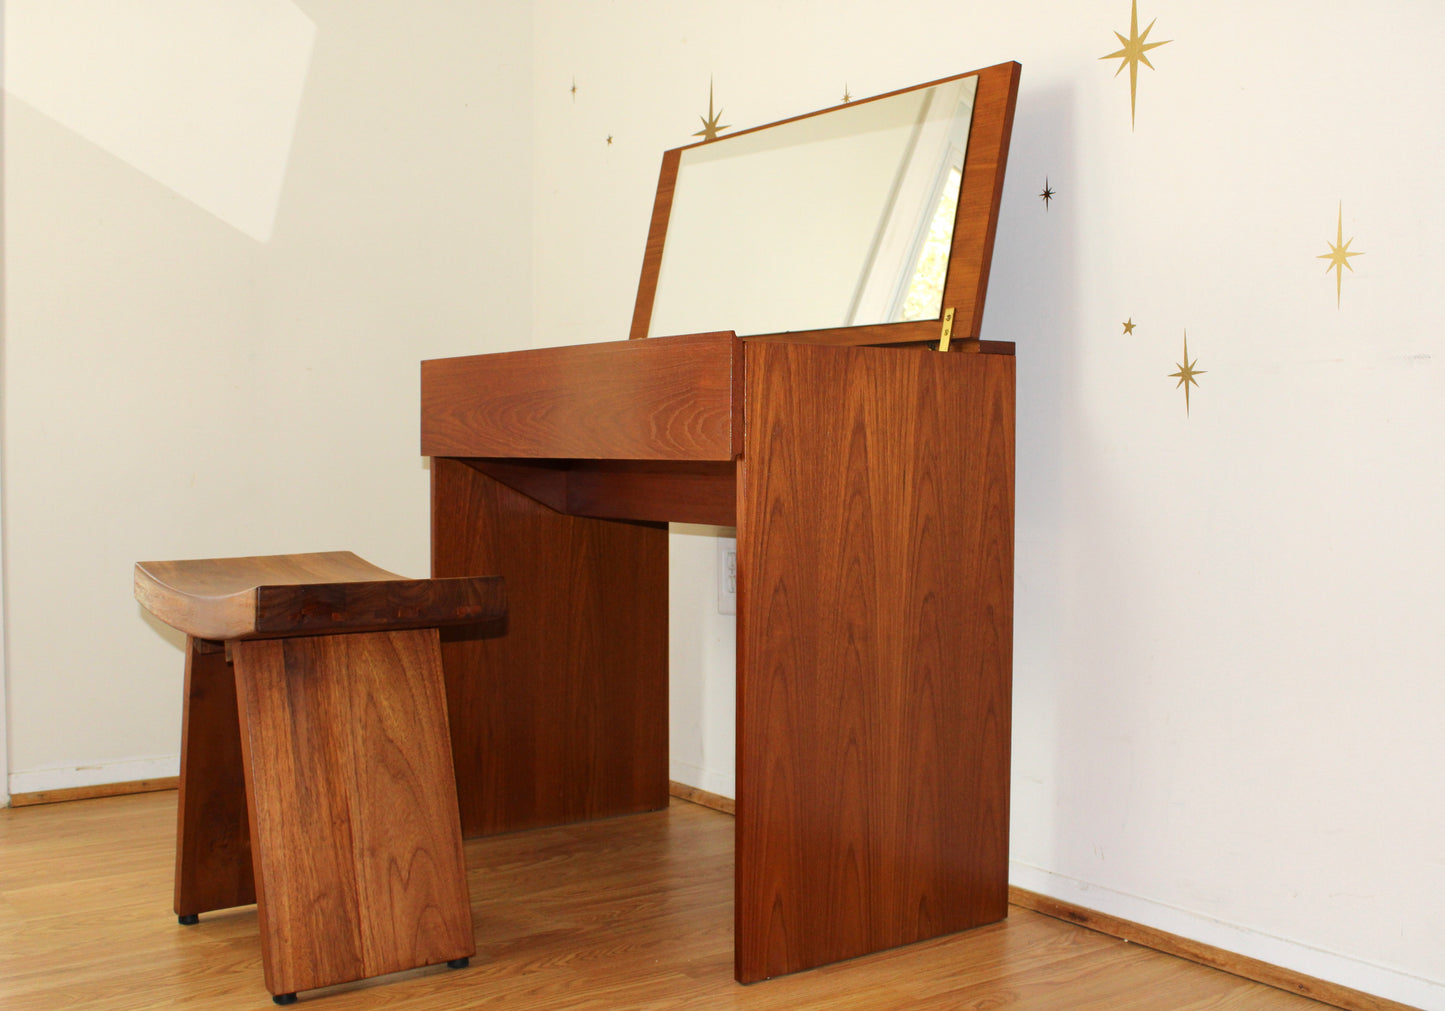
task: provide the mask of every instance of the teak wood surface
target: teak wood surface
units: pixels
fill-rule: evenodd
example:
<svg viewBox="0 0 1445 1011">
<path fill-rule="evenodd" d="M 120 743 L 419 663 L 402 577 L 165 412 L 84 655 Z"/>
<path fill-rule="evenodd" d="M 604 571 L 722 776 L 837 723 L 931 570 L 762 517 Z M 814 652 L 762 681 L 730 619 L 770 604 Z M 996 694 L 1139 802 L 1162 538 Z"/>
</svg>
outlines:
<svg viewBox="0 0 1445 1011">
<path fill-rule="evenodd" d="M 458 823 L 437 629 L 239 641 L 233 644 L 248 795 L 259 922 L 266 984 L 273 994 L 285 994 L 471 956 L 475 951 Z"/>
<path fill-rule="evenodd" d="M 463 460 L 433 459 L 433 571 L 439 576 L 487 571 L 504 576 L 511 601 L 508 634 L 494 639 L 444 638 L 443 653 L 463 833 L 474 836 L 656 809 L 667 805 L 667 530 L 658 524 L 620 523 L 567 515 L 521 494 Z"/>
<path fill-rule="evenodd" d="M 498 574 L 506 579 L 514 608 L 506 638 L 447 642 L 444 655 L 464 832 L 496 833 L 645 810 L 667 802 L 667 520 L 738 526 L 738 763 L 735 976 L 746 983 L 996 920 L 1005 914 L 1011 637 L 1014 373 L 1011 343 L 977 341 L 1020 71 L 1010 62 L 980 72 L 942 305 L 953 308 L 957 353 L 856 346 L 937 341 L 938 321 L 767 335 L 745 341 L 723 332 L 426 361 L 422 369 L 422 453 L 433 457 L 433 575 Z M 647 336 L 682 149 L 664 155 L 630 336 Z"/>
<path fill-rule="evenodd" d="M 495 634 L 507 614 L 498 576 L 408 581 L 346 552 L 326 553 L 140 563 L 136 567 L 136 596 L 153 614 L 188 633 L 175 876 L 175 912 L 193 925 L 200 914 L 256 902 L 266 985 L 277 996 L 469 957 L 474 952 L 437 628 L 465 626 L 467 635 Z"/>
<path fill-rule="evenodd" d="M 735 526 L 736 520 L 736 468 L 733 461 L 688 461 L 659 463 L 655 461 L 517 461 L 472 459 L 468 462 L 476 469 L 561 513 L 588 517 Z"/>
<path fill-rule="evenodd" d="M 134 590 L 137 600 L 157 618 L 197 639 L 220 641 L 244 638 L 307 635 L 496 623 L 506 614 L 503 581 L 493 576 L 451 580 L 410 580 L 380 568 L 347 551 L 333 552 L 142 562 L 135 565 Z"/>
<path fill-rule="evenodd" d="M 1014 359 L 1003 356 L 962 356 L 878 348 L 815 349 L 799 345 L 763 344 L 749 346 L 748 416 L 738 528 L 738 837 L 737 966 L 743 981 L 773 976 L 998 920 L 1006 914 L 1012 587 Z"/>
<path fill-rule="evenodd" d="M 734 383 L 741 378 L 740 346 L 731 333 L 684 335 L 641 345 L 613 342 L 422 362 L 422 454 L 429 456 L 620 459 L 637 460 L 732 460 L 741 446 L 741 404 Z"/>
<path fill-rule="evenodd" d="M 966 341 L 979 338 L 1020 76 L 1020 64 L 1011 62 L 917 86 L 923 88 L 974 75 L 978 82 L 941 305 L 955 308 L 953 337 Z M 663 156 L 629 338 L 647 338 L 682 152 L 698 143 L 667 151 Z M 940 323 L 936 321 L 893 323 L 760 335 L 758 339 L 843 345 L 912 343 L 938 339 Z M 838 111 L 839 106 L 726 135 L 713 143 L 790 122 Z M 852 102 L 849 107 L 898 95 L 897 91 Z"/>
<path fill-rule="evenodd" d="M 667 520 L 698 517 L 737 523 L 739 535 L 737 977 L 753 981 L 987 922 L 1005 914 L 1012 499 L 1013 356 L 1005 354 L 941 354 L 921 348 L 853 348 L 743 341 L 706 335 L 629 344 L 557 349 L 541 371 L 534 351 L 436 362 L 423 374 L 424 431 L 468 417 L 433 465 L 433 570 L 438 577 L 488 571 L 505 577 L 512 606 L 507 637 L 484 641 L 446 641 L 443 650 L 464 834 L 498 833 L 661 807 L 667 790 Z M 604 447 L 594 459 L 552 457 L 553 437 L 527 435 L 516 457 L 496 455 L 508 416 L 487 406 L 491 364 L 538 417 L 590 413 L 620 385 L 608 372 L 620 367 L 629 382 L 680 347 L 707 347 L 707 370 L 699 363 L 692 388 L 729 391 L 740 452 L 729 462 L 712 459 L 717 443 L 677 461 L 625 460 Z M 655 445 L 672 415 L 613 418 L 618 446 Z M 560 359 L 576 358 L 563 389 L 551 386 Z M 663 369 L 659 388 L 675 392 L 675 370 Z"/>
<path fill-rule="evenodd" d="M 234 668 L 222 651 L 206 648 L 203 642 L 188 636 L 183 709 L 173 912 L 184 917 L 254 903 L 255 893 L 245 779 Z"/>
</svg>

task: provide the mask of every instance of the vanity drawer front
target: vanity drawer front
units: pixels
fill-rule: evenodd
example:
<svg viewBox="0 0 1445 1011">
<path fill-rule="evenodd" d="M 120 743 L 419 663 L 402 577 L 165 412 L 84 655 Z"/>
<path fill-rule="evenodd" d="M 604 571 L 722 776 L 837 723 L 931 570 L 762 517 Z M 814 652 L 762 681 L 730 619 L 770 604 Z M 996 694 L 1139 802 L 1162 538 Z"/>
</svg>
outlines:
<svg viewBox="0 0 1445 1011">
<path fill-rule="evenodd" d="M 689 460 L 732 460 L 741 449 L 742 344 L 732 333 L 720 332 L 433 360 L 422 363 L 422 454 L 432 456 L 553 459 Z"/>
</svg>

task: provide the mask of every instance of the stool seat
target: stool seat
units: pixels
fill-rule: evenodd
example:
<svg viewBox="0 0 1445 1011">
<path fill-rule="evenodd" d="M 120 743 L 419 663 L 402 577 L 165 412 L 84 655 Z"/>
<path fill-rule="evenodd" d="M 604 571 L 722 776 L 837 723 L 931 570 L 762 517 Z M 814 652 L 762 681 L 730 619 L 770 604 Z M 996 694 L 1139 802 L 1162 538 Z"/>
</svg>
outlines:
<svg viewBox="0 0 1445 1011">
<path fill-rule="evenodd" d="M 480 626 L 480 636 L 505 631 L 506 606 L 501 576 L 408 580 L 348 552 L 321 553 L 143 562 L 135 566 L 135 597 L 155 617 L 187 634 L 174 909 L 181 924 L 195 925 L 203 912 L 256 902 L 265 980 L 277 1003 L 292 1003 L 296 992 L 431 965 L 465 966 L 475 951 L 458 808 L 438 629 L 447 626 Z"/>
<path fill-rule="evenodd" d="M 196 638 L 219 640 L 438 627 L 498 621 L 506 615 L 502 577 L 470 577 L 412 580 L 380 568 L 348 551 L 144 562 L 135 566 L 135 598 L 158 619 Z"/>
</svg>

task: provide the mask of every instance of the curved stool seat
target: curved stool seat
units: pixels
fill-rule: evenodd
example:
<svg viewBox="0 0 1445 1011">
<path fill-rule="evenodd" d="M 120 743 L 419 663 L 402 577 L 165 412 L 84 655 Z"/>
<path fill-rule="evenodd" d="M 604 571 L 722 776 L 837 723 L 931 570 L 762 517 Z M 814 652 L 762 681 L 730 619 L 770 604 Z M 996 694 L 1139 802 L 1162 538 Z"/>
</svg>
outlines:
<svg viewBox="0 0 1445 1011">
<path fill-rule="evenodd" d="M 408 580 L 346 552 L 137 563 L 135 597 L 153 616 L 188 634 L 174 909 L 181 923 L 196 923 L 199 913 L 256 902 L 266 984 L 278 1003 L 290 1003 L 296 992 L 431 964 L 465 965 L 474 949 L 437 629 L 471 624 L 492 635 L 503 630 L 506 608 L 501 577 Z"/>
<path fill-rule="evenodd" d="M 464 625 L 498 620 L 506 613 L 501 577 L 409 579 L 380 568 L 349 551 L 136 563 L 135 598 L 161 621 L 198 638 L 217 640 Z"/>
</svg>

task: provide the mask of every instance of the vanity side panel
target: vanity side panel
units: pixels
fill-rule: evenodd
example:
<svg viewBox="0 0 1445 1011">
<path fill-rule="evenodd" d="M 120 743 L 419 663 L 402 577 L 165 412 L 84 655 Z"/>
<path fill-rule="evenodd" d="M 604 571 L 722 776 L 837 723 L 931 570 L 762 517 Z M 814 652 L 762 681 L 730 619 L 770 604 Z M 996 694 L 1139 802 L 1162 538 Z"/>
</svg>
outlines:
<svg viewBox="0 0 1445 1011">
<path fill-rule="evenodd" d="M 756 343 L 748 345 L 747 420 L 739 480 L 738 741 L 736 973 L 748 983 L 998 920 L 1006 916 L 1012 608 L 1014 358 L 1002 355 L 957 355 L 910 349 L 838 348 Z"/>
</svg>

